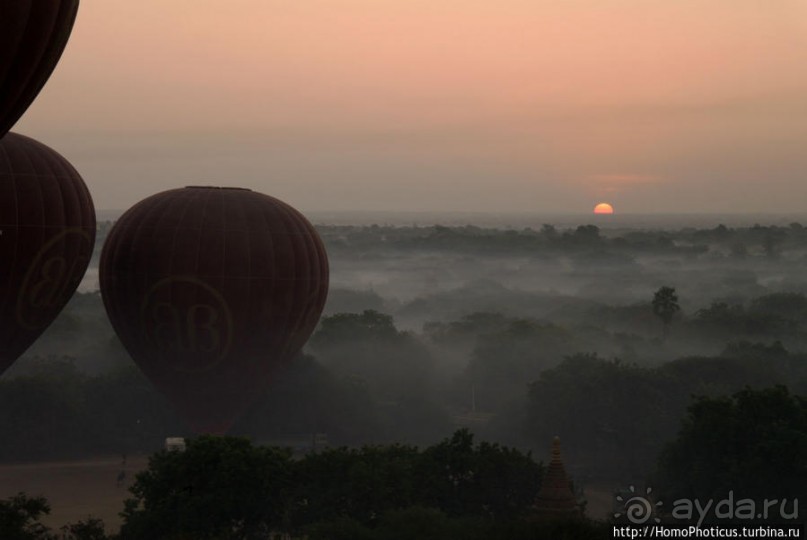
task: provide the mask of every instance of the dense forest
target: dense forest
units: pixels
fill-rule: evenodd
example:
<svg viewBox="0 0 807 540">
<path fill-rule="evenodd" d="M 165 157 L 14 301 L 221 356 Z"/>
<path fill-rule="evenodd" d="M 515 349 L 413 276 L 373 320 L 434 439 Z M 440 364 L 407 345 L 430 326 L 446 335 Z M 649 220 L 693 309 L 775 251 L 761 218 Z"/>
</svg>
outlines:
<svg viewBox="0 0 807 540">
<path fill-rule="evenodd" d="M 807 229 L 796 223 L 786 226 L 665 230 L 602 230 L 595 226 L 514 230 L 467 227 L 320 226 L 332 264 L 331 292 L 325 314 L 304 352 L 279 375 L 258 404 L 239 421 L 231 434 L 305 454 L 311 450 L 313 437 L 324 437 L 332 449 L 391 448 L 414 455 L 443 441 L 458 429 L 517 453 L 538 470 L 555 435 L 562 439 L 566 466 L 581 494 L 592 483 L 627 486 L 653 484 L 671 494 L 710 494 L 733 488 L 760 495 L 766 486 L 779 486 L 778 496 L 801 496 L 807 481 L 807 407 L 802 397 L 807 395 Z M 61 459 L 103 454 L 151 453 L 161 448 L 166 436 L 189 435 L 189 430 L 128 358 L 107 321 L 97 286 L 97 258 L 79 292 L 39 341 L 0 380 L 0 434 L 0 461 Z M 377 516 L 398 507 L 431 508 L 447 520 L 460 519 L 449 508 L 411 496 L 411 501 L 379 510 Z M 99 248 L 111 224 L 100 224 Z M 698 475 L 682 473 L 697 462 Z M 381 526 L 358 519 L 355 527 Z"/>
</svg>

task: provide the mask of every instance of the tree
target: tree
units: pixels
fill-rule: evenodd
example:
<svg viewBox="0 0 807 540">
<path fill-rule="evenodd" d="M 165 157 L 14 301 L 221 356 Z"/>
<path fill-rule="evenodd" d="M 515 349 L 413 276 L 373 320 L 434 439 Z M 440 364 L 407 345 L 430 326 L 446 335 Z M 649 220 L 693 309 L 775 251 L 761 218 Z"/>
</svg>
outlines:
<svg viewBox="0 0 807 540">
<path fill-rule="evenodd" d="M 538 492 L 543 471 L 542 465 L 534 462 L 530 454 L 523 454 L 517 450 L 485 442 L 473 445 L 473 435 L 466 428 L 454 433 L 452 437 L 426 449 L 421 456 L 417 472 L 416 503 L 424 507 L 437 508 L 451 516 L 482 516 L 497 519 L 510 519 L 523 514 L 530 506 Z"/>
<path fill-rule="evenodd" d="M 560 236 L 555 226 L 548 224 L 543 224 L 540 231 L 541 236 L 548 241 L 555 241 Z"/>
<path fill-rule="evenodd" d="M 40 522 L 41 518 L 50 514 L 50 505 L 44 497 L 31 497 L 22 492 L 5 500 L 0 500 L 0 539 L 5 540 L 107 540 L 102 520 L 90 517 L 86 520 L 68 524 L 60 528 L 61 534 L 55 535 L 51 533 L 50 529 Z"/>
<path fill-rule="evenodd" d="M 411 333 L 397 330 L 391 316 L 367 309 L 362 314 L 342 313 L 323 318 L 319 329 L 311 339 L 310 346 L 320 362 L 337 376 L 362 379 L 366 383 L 370 395 L 379 402 L 397 403 L 414 397 L 428 401 L 432 391 L 433 373 L 435 362 L 429 350 Z"/>
<path fill-rule="evenodd" d="M 399 445 L 383 446 L 366 446 L 359 449 L 336 448 L 308 455 L 296 464 L 295 482 L 296 486 L 294 520 L 297 525 L 336 521 L 347 518 L 365 525 L 373 524 L 385 511 L 412 506 L 415 480 L 414 472 L 419 453 L 415 447 Z"/>
<path fill-rule="evenodd" d="M 125 502 L 120 539 L 166 539 L 193 538 L 197 540 L 230 539 L 249 540 L 267 538 L 271 531 L 284 528 L 289 508 L 292 473 L 291 452 L 269 447 L 256 447 L 244 438 L 203 436 L 188 441 L 186 451 L 161 451 L 151 457 L 148 469 L 137 475 L 135 484 L 129 489 L 134 496 Z"/>
<path fill-rule="evenodd" d="M 528 512 L 539 488 L 543 469 L 527 453 L 483 442 L 474 446 L 472 435 L 464 429 L 443 442 L 421 451 L 414 447 L 398 445 L 328 449 L 292 462 L 290 453 L 276 448 L 252 446 L 247 439 L 228 437 L 202 437 L 188 441 L 186 452 L 160 451 L 151 458 L 148 470 L 139 474 L 131 492 L 135 496 L 125 502 L 120 539 L 193 540 L 263 540 L 281 532 L 319 531 L 326 538 L 361 537 L 365 528 L 378 528 L 385 517 L 410 508 L 413 516 L 430 521 L 462 517 L 499 522 L 513 521 Z"/>
<path fill-rule="evenodd" d="M 680 309 L 678 302 L 678 297 L 674 287 L 663 286 L 654 293 L 654 297 L 652 303 L 653 313 L 660 318 L 663 324 L 663 338 L 666 339 L 669 333 L 669 328 L 674 316 Z"/>
<path fill-rule="evenodd" d="M 40 518 L 50 513 L 50 507 L 45 497 L 30 497 L 22 492 L 6 500 L 0 500 L 0 537 L 4 540 L 49 540 L 48 529 L 39 522 Z"/>
<path fill-rule="evenodd" d="M 458 380 L 465 392 L 464 397 L 473 385 L 477 402 L 485 412 L 500 412 L 512 402 L 514 396 L 523 396 L 525 381 L 535 380 L 545 370 L 556 366 L 562 357 L 575 352 L 577 346 L 573 334 L 564 328 L 556 325 L 543 323 L 532 319 L 507 319 L 486 333 L 480 331 L 463 377 Z"/>
<path fill-rule="evenodd" d="M 104 528 L 104 524 L 102 520 L 95 518 L 89 518 L 85 521 L 81 521 L 66 525 L 61 528 L 62 534 L 61 540 L 108 540 Z"/>
<path fill-rule="evenodd" d="M 667 445 L 660 458 L 658 478 L 665 500 L 682 497 L 693 499 L 724 498 L 732 490 L 738 498 L 803 500 L 807 495 L 807 401 L 799 396 L 793 396 L 783 385 L 761 390 L 744 389 L 730 397 L 700 398 L 692 404 L 675 440 Z"/>
<path fill-rule="evenodd" d="M 766 256 L 773 259 L 779 257 L 778 247 L 787 237 L 786 231 L 774 226 L 766 228 L 762 243 Z"/>
<path fill-rule="evenodd" d="M 529 508 L 539 490 L 542 467 L 533 461 L 532 457 L 517 450 L 485 442 L 474 445 L 472 433 L 460 429 L 449 439 L 420 451 L 416 448 L 402 445 L 368 446 L 358 449 L 338 448 L 307 456 L 296 464 L 295 484 L 297 488 L 294 515 L 295 526 L 304 526 L 316 523 L 331 523 L 338 527 L 347 526 L 339 520 L 346 518 L 366 526 L 376 526 L 383 515 L 407 508 L 431 508 L 452 517 L 473 516 L 480 518 L 511 519 L 524 514 Z"/>
<path fill-rule="evenodd" d="M 601 240 L 599 228 L 597 226 L 589 224 L 590 225 L 584 225 L 578 226 L 574 232 L 574 238 L 581 241 L 590 242 L 596 242 Z"/>
<path fill-rule="evenodd" d="M 320 328 L 312 338 L 312 344 L 321 348 L 326 348 L 343 342 L 347 340 L 364 340 L 380 342 L 394 341 L 401 336 L 394 324 L 392 316 L 372 310 L 364 310 L 361 314 L 351 313 L 339 313 L 329 316 L 323 317 L 320 323 Z"/>
<path fill-rule="evenodd" d="M 588 474 L 623 480 L 640 475 L 653 466 L 663 441 L 675 431 L 677 416 L 684 409 L 676 410 L 673 397 L 680 392 L 680 386 L 667 389 L 669 378 L 656 371 L 616 360 L 606 360 L 591 354 L 578 354 L 567 357 L 559 367 L 544 371 L 536 381 L 530 384 L 526 426 L 533 446 L 546 445 L 556 434 L 563 442 L 564 458 Z"/>
<path fill-rule="evenodd" d="M 356 377 L 341 377 L 324 367 L 313 356 L 301 355 L 276 377 L 265 394 L 235 425 L 233 434 L 248 434 L 260 440 L 275 440 L 287 438 L 289 434 L 327 433 L 330 443 L 354 445 L 377 437 L 383 429 L 377 406 L 373 401 L 364 382 Z"/>
</svg>

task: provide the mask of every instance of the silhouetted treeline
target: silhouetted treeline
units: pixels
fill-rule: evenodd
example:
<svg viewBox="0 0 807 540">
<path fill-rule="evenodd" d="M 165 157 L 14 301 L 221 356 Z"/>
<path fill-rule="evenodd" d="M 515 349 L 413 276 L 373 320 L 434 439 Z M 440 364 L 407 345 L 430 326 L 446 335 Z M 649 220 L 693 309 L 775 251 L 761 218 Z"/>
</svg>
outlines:
<svg viewBox="0 0 807 540">
<path fill-rule="evenodd" d="M 295 535 L 310 534 L 312 538 L 438 538 L 453 530 L 446 538 L 482 538 L 480 531 L 493 532 L 493 539 L 530 517 L 544 469 L 527 454 L 486 442 L 475 444 L 469 431 L 458 431 L 450 438 L 422 450 L 405 445 L 367 446 L 357 449 L 338 448 L 311 454 L 295 462 L 289 452 L 275 448 L 253 446 L 245 439 L 204 437 L 191 440 L 185 452 L 160 452 L 151 458 L 148 471 L 138 475 L 123 515 L 122 539 L 191 537 L 196 538 L 218 538 L 231 533 L 233 538 L 266 538 L 270 531 L 284 531 Z M 172 509 L 183 509 L 180 517 Z M 388 529 L 395 522 L 397 530 Z"/>
<path fill-rule="evenodd" d="M 74 540 L 136 539 L 269 539 L 282 532 L 296 538 L 324 539 L 453 538 L 557 538 L 582 539 L 606 529 L 579 516 L 573 519 L 544 519 L 532 508 L 543 478 L 543 467 L 528 454 L 487 442 L 475 444 L 469 431 L 458 431 L 450 438 L 422 450 L 405 445 L 367 446 L 357 449 L 336 448 L 315 453 L 296 461 L 286 448 L 254 446 L 247 439 L 206 437 L 189 440 L 184 451 L 159 451 L 150 458 L 148 470 L 138 474 L 121 514 L 124 521 L 119 535 L 107 536 L 100 521 L 91 519 L 65 526 L 58 537 Z M 0 503 L 0 532 L 5 538 L 56 539 L 38 520 L 49 511 L 46 499 L 22 494 Z"/>
<path fill-rule="evenodd" d="M 0 537 L 12 539 L 46 540 L 207 539 L 267 539 L 284 532 L 293 538 L 326 539 L 469 538 L 551 538 L 584 539 L 605 537 L 611 522 L 593 522 L 581 517 L 551 517 L 536 511 L 533 505 L 543 480 L 543 467 L 518 450 L 484 442 L 475 445 L 471 433 L 462 429 L 449 438 L 422 450 L 401 444 L 328 449 L 294 460 L 289 449 L 254 445 L 242 438 L 202 437 L 188 441 L 186 451 L 159 451 L 150 458 L 148 470 L 138 474 L 122 513 L 124 523 L 119 535 L 107 536 L 100 521 L 92 518 L 62 527 L 56 535 L 39 522 L 50 511 L 46 499 L 22 494 L 0 501 Z M 746 388 L 729 397 L 701 397 L 690 405 L 674 439 L 666 445 L 657 463 L 652 500 L 666 500 L 672 504 L 656 506 L 655 517 L 681 524 L 730 522 L 743 524 L 758 517 L 757 509 L 775 523 L 798 523 L 798 500 L 807 496 L 807 402 L 778 386 L 755 390 Z M 697 499 L 708 504 L 688 520 L 675 513 L 676 504 Z M 574 360 L 581 365 L 596 358 Z"/>
<path fill-rule="evenodd" d="M 543 250 L 554 251 L 572 251 L 609 248 L 617 251 L 639 253 L 702 254 L 717 246 L 733 256 L 743 257 L 754 254 L 773 258 L 785 250 L 807 247 L 807 229 L 797 222 L 785 227 L 755 225 L 751 227 L 731 228 L 721 225 L 711 229 L 684 228 L 679 230 L 652 231 L 630 230 L 603 230 L 591 224 L 561 229 L 548 223 L 539 229 L 526 228 L 518 230 L 485 228 L 471 225 L 450 227 L 440 225 L 430 226 L 319 226 L 318 229 L 330 250 L 365 250 L 378 248 L 416 250 L 426 249 L 476 252 L 480 251 L 511 252 Z"/>
<path fill-rule="evenodd" d="M 614 360 L 605 360 L 592 355 L 571 356 L 556 368 L 544 372 L 530 385 L 526 432 L 539 441 L 556 434 L 561 436 L 568 459 L 581 480 L 607 479 L 640 482 L 649 476 L 664 445 L 674 438 L 694 396 L 716 398 L 732 394 L 745 388 L 764 388 L 789 382 L 795 393 L 807 395 L 807 356 L 790 355 L 778 345 L 768 346 L 737 342 L 720 356 L 682 358 L 654 368 L 643 367 Z"/>
</svg>

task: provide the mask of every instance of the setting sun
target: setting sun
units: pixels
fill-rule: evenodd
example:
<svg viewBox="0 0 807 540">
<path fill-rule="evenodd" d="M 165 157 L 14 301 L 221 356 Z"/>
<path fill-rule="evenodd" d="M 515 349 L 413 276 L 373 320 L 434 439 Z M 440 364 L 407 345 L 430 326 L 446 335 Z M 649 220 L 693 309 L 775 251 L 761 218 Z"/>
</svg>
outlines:
<svg viewBox="0 0 807 540">
<path fill-rule="evenodd" d="M 610 204 L 606 203 L 600 203 L 595 206 L 594 211 L 595 214 L 614 214 L 614 209 Z"/>
</svg>

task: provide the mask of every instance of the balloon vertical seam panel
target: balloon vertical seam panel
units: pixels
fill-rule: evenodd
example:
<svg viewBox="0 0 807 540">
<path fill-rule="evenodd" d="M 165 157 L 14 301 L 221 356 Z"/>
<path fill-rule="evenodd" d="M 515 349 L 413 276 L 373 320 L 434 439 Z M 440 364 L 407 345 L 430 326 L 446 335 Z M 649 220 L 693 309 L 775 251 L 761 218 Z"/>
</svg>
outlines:
<svg viewBox="0 0 807 540">
<path fill-rule="evenodd" d="M 6 134 L 25 113 L 42 90 L 58 64 L 68 43 L 78 12 L 79 0 L 0 0 L 0 137 Z"/>
</svg>

